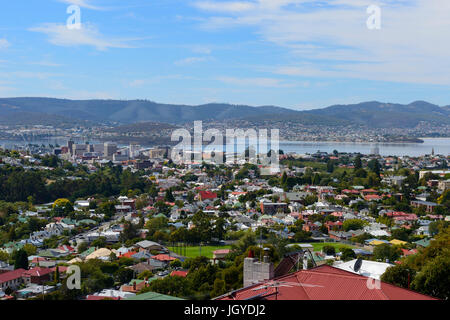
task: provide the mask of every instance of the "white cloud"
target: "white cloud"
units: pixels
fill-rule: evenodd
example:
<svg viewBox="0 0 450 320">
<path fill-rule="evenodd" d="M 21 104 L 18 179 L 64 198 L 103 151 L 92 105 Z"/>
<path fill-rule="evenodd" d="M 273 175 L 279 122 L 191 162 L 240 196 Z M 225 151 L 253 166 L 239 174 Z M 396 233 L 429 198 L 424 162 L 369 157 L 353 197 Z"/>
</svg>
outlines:
<svg viewBox="0 0 450 320">
<path fill-rule="evenodd" d="M 7 79 L 13 79 L 17 78 L 28 79 L 37 79 L 41 80 L 48 79 L 52 77 L 55 77 L 63 75 L 61 74 L 53 73 L 41 72 L 21 71 L 16 71 L 12 72 L 4 72 L 0 73 L 0 76 Z"/>
<path fill-rule="evenodd" d="M 1 38 L 0 41 L 0 49 L 5 49 L 9 47 L 10 45 L 9 41 L 7 39 L 3 38 Z"/>
<path fill-rule="evenodd" d="M 41 60 L 43 61 L 37 61 L 28 63 L 31 65 L 37 65 L 47 67 L 60 67 L 64 65 L 60 64 L 45 60 Z"/>
<path fill-rule="evenodd" d="M 255 8 L 255 4 L 250 2 L 244 1 L 221 2 L 209 1 L 199 1 L 194 3 L 194 6 L 200 9 L 209 11 L 228 12 L 232 12 L 234 13 L 239 12 L 243 12 L 251 10 Z"/>
<path fill-rule="evenodd" d="M 128 42 L 132 40 L 138 40 L 136 39 L 110 39 L 101 34 L 96 27 L 91 24 L 84 23 L 81 29 L 69 29 L 65 24 L 46 23 L 36 27 L 30 28 L 29 31 L 44 33 L 49 37 L 49 42 L 56 45 L 68 47 L 79 46 L 92 46 L 99 50 L 105 50 L 109 48 L 135 48 L 131 45 Z"/>
<path fill-rule="evenodd" d="M 450 42 L 446 40 L 450 31 L 450 20 L 448 16 L 450 9 L 450 1 L 435 0 L 387 1 L 339 0 L 324 0 L 319 2 L 314 0 L 257 0 L 242 2 L 241 6 L 249 5 L 253 6 L 251 10 L 238 10 L 232 11 L 221 1 L 210 1 L 209 7 L 219 14 L 210 16 L 202 26 L 207 29 L 214 30 L 233 27 L 256 27 L 256 32 L 263 40 L 287 49 L 291 56 L 289 63 L 274 69 L 275 73 L 287 75 L 304 76 L 344 77 L 377 80 L 450 85 Z M 381 8 L 381 30 L 369 30 L 365 24 L 369 16 L 365 10 L 371 4 L 379 4 Z M 207 12 L 212 11 L 207 7 L 201 8 L 197 3 L 196 7 Z M 303 62 L 310 61 L 310 65 Z"/>
<path fill-rule="evenodd" d="M 157 84 L 163 82 L 161 81 L 170 80 L 194 80 L 196 79 L 191 76 L 187 76 L 179 74 L 173 74 L 169 75 L 163 75 L 146 78 L 134 79 L 122 82 L 127 86 L 133 88 L 138 88 L 149 85 Z"/>
<path fill-rule="evenodd" d="M 191 47 L 192 52 L 199 54 L 204 54 L 208 55 L 212 53 L 212 49 L 210 47 L 206 46 L 199 45 L 195 45 Z"/>
<path fill-rule="evenodd" d="M 280 79 L 256 77 L 257 78 L 246 78 L 226 77 L 219 77 L 215 79 L 224 83 L 238 86 L 255 87 L 291 87 L 295 85 L 291 83 L 287 83 Z"/>
<path fill-rule="evenodd" d="M 116 99 L 119 97 L 114 93 L 112 93 L 104 91 L 93 91 L 81 90 L 79 91 L 75 91 L 67 93 L 63 96 L 60 97 L 63 98 L 74 99 L 79 100 L 100 99 Z"/>
<path fill-rule="evenodd" d="M 174 62 L 175 65 L 181 66 L 185 66 L 190 65 L 208 60 L 207 58 L 203 57 L 188 57 Z"/>
</svg>

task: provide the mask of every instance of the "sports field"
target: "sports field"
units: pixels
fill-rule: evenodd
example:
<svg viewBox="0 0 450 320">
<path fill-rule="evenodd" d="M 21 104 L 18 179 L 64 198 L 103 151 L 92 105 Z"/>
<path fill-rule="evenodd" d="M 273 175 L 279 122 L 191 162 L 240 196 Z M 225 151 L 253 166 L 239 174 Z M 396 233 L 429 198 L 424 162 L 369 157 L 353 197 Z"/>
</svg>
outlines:
<svg viewBox="0 0 450 320">
<path fill-rule="evenodd" d="M 189 258 L 193 258 L 201 255 L 212 259 L 213 257 L 213 251 L 220 249 L 231 249 L 231 246 L 227 245 L 223 246 L 190 246 L 186 247 L 186 254 L 184 250 L 184 248 L 178 248 L 170 247 L 169 245 L 169 250 Z"/>
<path fill-rule="evenodd" d="M 337 253 L 338 252 L 339 252 L 341 247 L 354 248 L 356 247 L 348 244 L 347 244 L 336 242 L 328 242 L 322 243 L 324 242 L 316 243 L 312 242 L 314 243 L 300 243 L 303 244 L 311 244 L 313 247 L 315 252 L 316 251 L 321 251 L 324 246 L 331 246 L 335 247 Z"/>
</svg>

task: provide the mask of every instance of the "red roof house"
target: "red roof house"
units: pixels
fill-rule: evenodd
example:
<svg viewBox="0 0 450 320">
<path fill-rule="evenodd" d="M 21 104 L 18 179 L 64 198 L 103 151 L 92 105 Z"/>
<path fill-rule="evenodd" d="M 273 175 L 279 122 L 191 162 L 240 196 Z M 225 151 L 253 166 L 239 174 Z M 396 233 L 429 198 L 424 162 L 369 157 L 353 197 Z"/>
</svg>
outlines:
<svg viewBox="0 0 450 320">
<path fill-rule="evenodd" d="M 177 271 L 172 271 L 170 274 L 170 276 L 175 276 L 186 277 L 188 273 L 188 271 L 185 271 L 179 270 Z"/>
<path fill-rule="evenodd" d="M 129 251 L 123 254 L 118 256 L 119 260 L 121 258 L 130 258 L 137 253 L 139 252 L 137 251 Z"/>
<path fill-rule="evenodd" d="M 208 200 L 208 199 L 212 200 L 217 198 L 217 194 L 213 192 L 209 191 L 199 191 L 199 198 L 201 201 Z"/>
<path fill-rule="evenodd" d="M 0 288 L 4 291 L 8 288 L 15 289 L 21 284 L 23 283 L 23 278 L 22 280 L 23 273 L 28 270 L 26 270 L 22 268 L 18 269 L 0 274 Z"/>
<path fill-rule="evenodd" d="M 378 195 L 374 194 L 369 194 L 365 196 L 364 195 L 364 199 L 367 201 L 377 201 L 382 199 L 382 197 Z"/>
<path fill-rule="evenodd" d="M 41 284 L 43 283 L 51 280 L 51 275 L 52 275 L 54 271 L 50 268 L 49 268 L 36 267 L 29 270 L 27 270 L 23 273 L 23 277 L 26 282 L 29 283 Z"/>
<path fill-rule="evenodd" d="M 218 300 L 436 300 L 438 299 L 386 283 L 380 281 L 380 286 L 375 285 L 370 278 L 339 269 L 328 265 L 323 265 L 309 270 L 303 270 L 246 287 L 226 294 L 215 299 Z"/>
<path fill-rule="evenodd" d="M 166 254 L 159 254 L 154 256 L 151 258 L 157 260 L 161 261 L 165 261 L 169 262 L 172 261 L 177 260 L 177 259 Z"/>
</svg>

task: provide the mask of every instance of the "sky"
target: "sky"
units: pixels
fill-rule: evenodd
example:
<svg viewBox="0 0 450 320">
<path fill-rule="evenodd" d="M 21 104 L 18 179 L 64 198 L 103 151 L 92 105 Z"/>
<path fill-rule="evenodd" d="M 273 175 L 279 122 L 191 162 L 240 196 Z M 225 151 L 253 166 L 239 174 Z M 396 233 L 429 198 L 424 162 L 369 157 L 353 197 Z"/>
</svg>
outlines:
<svg viewBox="0 0 450 320">
<path fill-rule="evenodd" d="M 145 99 L 158 102 L 196 105 L 214 102 L 255 105 L 274 105 L 301 110 L 319 108 L 335 104 L 348 104 L 374 100 L 406 104 L 420 99 L 440 105 L 450 105 L 450 0 L 232 0 L 16 0 L 3 2 L 0 14 L 0 97 L 36 96 L 75 99 Z M 67 9 L 74 5 L 80 9 L 80 28 L 76 28 L 73 10 Z M 379 8 L 379 16 L 368 10 L 369 6 Z M 380 28 L 373 28 L 375 20 Z"/>
</svg>

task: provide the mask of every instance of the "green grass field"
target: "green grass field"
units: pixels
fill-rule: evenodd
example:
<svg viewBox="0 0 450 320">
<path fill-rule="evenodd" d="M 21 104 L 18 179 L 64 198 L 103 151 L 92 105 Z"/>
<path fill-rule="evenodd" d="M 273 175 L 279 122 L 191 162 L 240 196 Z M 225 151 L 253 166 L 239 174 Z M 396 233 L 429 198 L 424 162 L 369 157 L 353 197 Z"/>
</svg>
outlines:
<svg viewBox="0 0 450 320">
<path fill-rule="evenodd" d="M 316 251 L 321 251 L 324 246 L 331 246 L 335 247 L 337 253 L 338 252 L 339 252 L 342 247 L 354 248 L 356 247 L 351 245 L 335 242 L 328 242 L 322 243 L 322 242 L 320 243 L 308 243 L 311 244 L 313 247 L 315 252 Z"/>
<path fill-rule="evenodd" d="M 182 251 L 178 251 L 177 252 L 177 248 L 171 247 L 169 247 L 169 251 L 170 250 L 181 255 L 185 256 L 189 258 L 194 258 L 201 255 L 211 259 L 213 258 L 213 251 L 220 249 L 231 249 L 231 246 L 227 245 L 225 246 L 201 246 L 201 253 L 200 255 L 200 250 L 199 246 L 194 246 L 186 247 L 186 253 L 184 253 L 184 247 Z M 178 248 L 178 250 L 181 250 L 181 248 Z"/>
<path fill-rule="evenodd" d="M 213 258 L 213 251 L 220 249 L 231 249 L 231 246 L 227 245 L 228 246 L 201 246 L 201 255 L 199 247 L 200 246 L 190 246 L 186 248 L 186 253 L 184 253 L 184 247 L 182 252 L 176 250 L 178 249 L 170 246 L 169 250 L 189 258 L 194 258 L 198 256 L 204 256 L 211 259 Z M 325 243 L 310 243 L 313 247 L 315 251 L 321 251 L 324 246 L 332 246 L 336 248 L 336 252 L 339 252 L 341 247 L 355 248 L 354 246 L 346 244 L 333 242 L 327 242 Z"/>
</svg>

